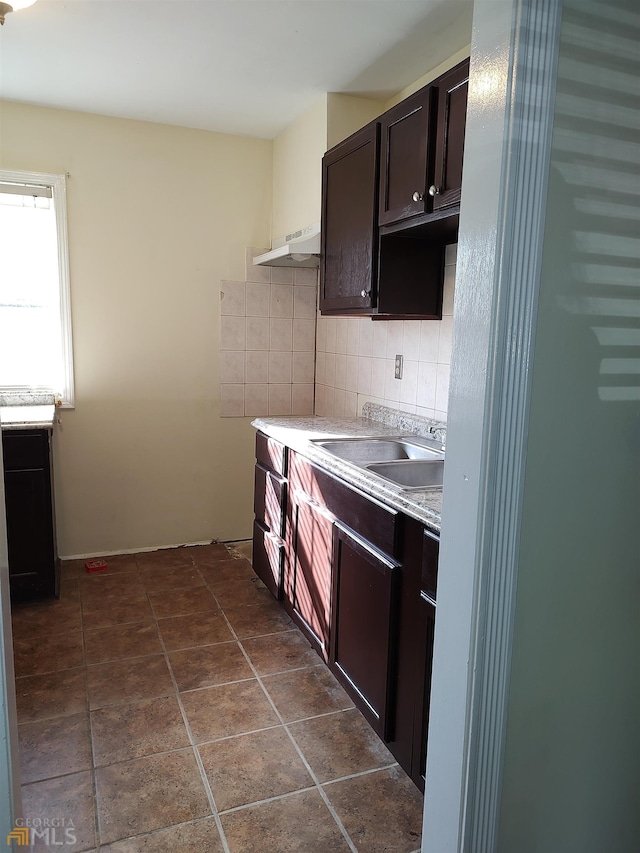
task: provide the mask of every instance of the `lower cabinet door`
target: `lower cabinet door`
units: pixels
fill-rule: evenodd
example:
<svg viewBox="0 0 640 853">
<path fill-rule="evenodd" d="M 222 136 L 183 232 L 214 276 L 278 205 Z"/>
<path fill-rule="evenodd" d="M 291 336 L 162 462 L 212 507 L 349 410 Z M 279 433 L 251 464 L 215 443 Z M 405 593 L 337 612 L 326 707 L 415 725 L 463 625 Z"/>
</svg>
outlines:
<svg viewBox="0 0 640 853">
<path fill-rule="evenodd" d="M 5 492 L 9 571 L 12 598 L 24 598 L 57 595 L 57 572 L 51 502 L 51 487 L 47 469 L 41 470 L 5 471 Z"/>
<path fill-rule="evenodd" d="M 281 600 L 283 593 L 284 545 L 281 539 L 271 533 L 258 521 L 254 521 L 253 540 L 253 553 L 252 558 L 253 568 L 255 572 L 276 599 Z"/>
<path fill-rule="evenodd" d="M 419 646 L 424 649 L 424 657 L 421 657 L 417 676 L 412 765 L 410 774 L 414 782 L 424 791 L 425 785 L 427 744 L 434 637 L 436 608 L 434 603 L 423 593 L 420 598 L 419 611 Z"/>
<path fill-rule="evenodd" d="M 333 600 L 334 604 L 330 661 L 331 667 L 377 733 L 387 742 L 393 739 L 395 696 L 394 692 L 396 639 L 398 565 L 381 554 L 340 524 L 334 526 Z"/>
<path fill-rule="evenodd" d="M 436 609 L 436 600 L 439 547 L 439 540 L 425 529 L 423 537 L 423 548 L 421 574 L 421 589 L 418 601 L 416 644 L 418 652 L 416 659 L 413 746 L 410 776 L 422 791 L 425 786 L 426 762 L 432 671 Z"/>
<path fill-rule="evenodd" d="M 332 539 L 332 516 L 306 493 L 297 490 L 292 493 L 291 543 L 289 563 L 285 584 L 285 606 L 326 662 L 328 659 L 330 620 Z"/>
</svg>

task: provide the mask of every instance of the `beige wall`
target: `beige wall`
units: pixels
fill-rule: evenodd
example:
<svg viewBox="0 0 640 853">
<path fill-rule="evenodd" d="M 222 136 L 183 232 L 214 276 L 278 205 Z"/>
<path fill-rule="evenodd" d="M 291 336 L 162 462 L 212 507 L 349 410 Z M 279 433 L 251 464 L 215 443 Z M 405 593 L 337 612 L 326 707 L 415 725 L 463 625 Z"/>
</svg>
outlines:
<svg viewBox="0 0 640 853">
<path fill-rule="evenodd" d="M 431 69 L 415 81 L 403 89 L 387 101 L 384 105 L 384 110 L 389 109 L 415 92 L 427 85 L 440 76 L 464 60 L 470 57 L 471 49 L 470 44 L 458 51 L 443 62 Z"/>
<path fill-rule="evenodd" d="M 272 241 L 320 220 L 321 206 L 321 161 L 327 147 L 327 95 L 324 94 L 307 110 L 273 140 L 273 208 L 270 246 Z M 255 243 L 251 245 L 264 245 Z"/>
<path fill-rule="evenodd" d="M 2 168 L 68 173 L 68 215 L 76 385 L 76 409 L 62 412 L 55 440 L 56 505 L 59 551 L 64 556 L 96 553 L 251 535 L 253 435 L 249 419 L 221 420 L 219 409 L 219 281 L 242 277 L 246 246 L 267 244 L 271 196 L 272 143 L 268 141 L 27 106 L 4 102 L 0 118 Z"/>
<path fill-rule="evenodd" d="M 384 107 L 382 102 L 333 93 L 326 93 L 276 137 L 273 144 L 273 199 L 271 241 L 277 240 L 294 231 L 319 221 L 321 216 L 321 162 L 325 151 L 366 124 L 382 112 Z"/>
<path fill-rule="evenodd" d="M 327 108 L 327 148 L 331 148 L 374 119 L 382 113 L 385 107 L 383 102 L 336 93 L 329 93 Z"/>
</svg>

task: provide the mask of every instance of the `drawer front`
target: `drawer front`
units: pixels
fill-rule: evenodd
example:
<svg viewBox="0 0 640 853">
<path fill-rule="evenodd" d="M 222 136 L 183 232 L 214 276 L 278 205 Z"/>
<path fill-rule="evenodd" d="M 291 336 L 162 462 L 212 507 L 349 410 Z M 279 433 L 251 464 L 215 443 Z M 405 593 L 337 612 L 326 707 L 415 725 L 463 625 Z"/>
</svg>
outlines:
<svg viewBox="0 0 640 853">
<path fill-rule="evenodd" d="M 421 592 L 423 596 L 435 603 L 436 599 L 439 549 L 439 539 L 433 536 L 425 529 L 423 541 L 422 569 L 421 576 Z"/>
<path fill-rule="evenodd" d="M 282 541 L 267 530 L 258 521 L 254 521 L 252 565 L 255 572 L 276 599 L 282 599 L 283 593 L 284 545 Z"/>
<path fill-rule="evenodd" d="M 265 468 L 273 471 L 282 476 L 286 476 L 287 464 L 287 448 L 279 442 L 258 431 L 256 438 L 256 456 L 257 462 Z"/>
<path fill-rule="evenodd" d="M 325 507 L 342 523 L 382 552 L 392 557 L 397 557 L 399 537 L 400 514 L 394 510 L 380 504 L 374 499 L 354 489 L 308 462 L 297 454 L 291 454 L 290 465 L 290 488 L 304 492 L 320 505 Z"/>
<path fill-rule="evenodd" d="M 3 446 L 4 468 L 7 471 L 43 469 L 48 467 L 48 454 L 49 438 L 47 430 L 37 431 L 6 431 L 2 434 Z"/>
<path fill-rule="evenodd" d="M 286 482 L 272 472 L 264 469 L 261 465 L 255 465 L 254 494 L 254 514 L 257 520 L 263 524 L 268 530 L 278 536 L 284 536 L 284 509 L 286 497 L 285 492 Z"/>
</svg>

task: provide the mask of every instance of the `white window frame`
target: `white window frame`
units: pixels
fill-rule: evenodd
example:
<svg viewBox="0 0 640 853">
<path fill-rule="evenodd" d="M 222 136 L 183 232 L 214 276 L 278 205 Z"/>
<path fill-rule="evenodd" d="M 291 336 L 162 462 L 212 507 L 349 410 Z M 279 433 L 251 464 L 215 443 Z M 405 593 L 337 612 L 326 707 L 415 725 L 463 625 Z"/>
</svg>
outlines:
<svg viewBox="0 0 640 853">
<path fill-rule="evenodd" d="M 71 310 L 66 193 L 66 175 L 27 171 L 0 170 L 0 182 L 32 185 L 47 186 L 51 188 L 56 214 L 57 244 L 59 279 L 61 335 L 61 352 L 63 367 L 63 387 L 52 402 L 63 408 L 75 408 Z M 19 403 L 28 404 L 42 402 L 51 402 L 52 393 L 50 389 L 40 389 L 0 386 L 0 397 L 4 404 Z"/>
</svg>

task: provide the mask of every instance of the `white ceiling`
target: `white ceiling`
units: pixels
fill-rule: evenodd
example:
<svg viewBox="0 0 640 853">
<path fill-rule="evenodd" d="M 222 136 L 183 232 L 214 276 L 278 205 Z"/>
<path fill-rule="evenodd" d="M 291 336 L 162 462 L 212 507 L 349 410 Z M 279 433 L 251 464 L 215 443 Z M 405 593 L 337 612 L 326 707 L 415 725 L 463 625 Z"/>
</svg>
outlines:
<svg viewBox="0 0 640 853">
<path fill-rule="evenodd" d="M 8 14 L 0 33 L 0 96 L 9 100 L 197 128 L 272 138 L 324 92 L 344 92 L 369 97 L 390 97 L 470 42 L 472 0 L 170 0 L 40 0 L 31 8 Z"/>
</svg>

